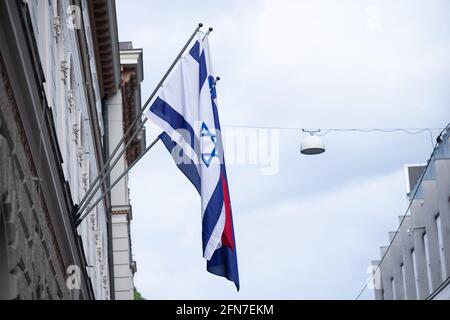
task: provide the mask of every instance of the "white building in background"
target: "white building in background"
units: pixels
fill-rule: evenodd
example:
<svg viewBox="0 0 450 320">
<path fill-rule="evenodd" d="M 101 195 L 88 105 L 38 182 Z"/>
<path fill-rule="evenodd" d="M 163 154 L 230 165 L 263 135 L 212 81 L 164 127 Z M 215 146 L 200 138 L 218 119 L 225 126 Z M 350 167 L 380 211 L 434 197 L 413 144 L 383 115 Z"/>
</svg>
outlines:
<svg viewBox="0 0 450 320">
<path fill-rule="evenodd" d="M 121 89 L 106 101 L 107 110 L 109 141 L 109 152 L 111 153 L 132 124 L 141 109 L 141 94 L 140 85 L 143 80 L 143 72 L 142 49 L 133 49 L 131 42 L 122 42 L 120 46 L 120 59 L 122 76 Z M 128 184 L 128 176 L 125 176 L 111 192 L 112 224 L 114 268 L 114 283 L 116 299 L 124 299 L 131 300 L 134 296 L 134 286 L 133 277 L 136 270 L 136 262 L 132 259 L 131 230 L 130 225 L 132 218 L 132 209 Z M 145 150 L 145 128 L 142 128 L 136 137 L 111 173 L 111 183 Z M 140 119 L 131 132 L 135 132 L 141 124 Z"/>
<path fill-rule="evenodd" d="M 389 233 L 390 242 L 394 239 L 391 247 L 381 247 L 381 256 L 385 258 L 381 263 L 373 260 L 374 271 L 380 263 L 379 274 L 375 274 L 375 299 L 380 300 L 407 300 L 440 299 L 450 300 L 450 137 L 448 132 L 443 132 L 437 150 L 432 158 L 426 171 L 426 165 L 410 165 L 405 167 L 408 200 L 412 202 L 409 214 L 405 218 L 399 217 L 403 222 L 397 235 L 393 232 Z"/>
</svg>

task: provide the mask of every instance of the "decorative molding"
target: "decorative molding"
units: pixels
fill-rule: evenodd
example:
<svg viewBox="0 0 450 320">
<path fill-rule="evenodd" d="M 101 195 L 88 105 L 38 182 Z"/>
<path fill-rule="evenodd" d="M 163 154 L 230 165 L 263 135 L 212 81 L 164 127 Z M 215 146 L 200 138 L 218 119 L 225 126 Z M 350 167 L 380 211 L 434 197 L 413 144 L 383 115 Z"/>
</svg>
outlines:
<svg viewBox="0 0 450 320">
<path fill-rule="evenodd" d="M 98 231 L 96 232 L 95 233 L 96 252 L 99 260 L 102 261 L 102 253 L 103 249 L 102 242 L 102 233 L 101 231 Z"/>
<path fill-rule="evenodd" d="M 97 229 L 97 209 L 93 209 L 93 210 L 90 215 L 90 219 L 91 229 L 94 231 L 98 230 Z"/>
<path fill-rule="evenodd" d="M 53 19 L 53 27 L 55 39 L 58 40 L 58 39 L 62 32 L 62 25 L 61 18 L 58 16 L 54 16 Z"/>
<path fill-rule="evenodd" d="M 73 137 L 72 139 L 75 144 L 78 145 L 78 143 L 80 136 L 80 128 L 78 124 L 77 123 L 73 123 L 72 126 L 72 133 Z M 77 151 L 77 156 L 79 159 L 80 155 L 80 147 Z M 80 162 L 80 159 L 79 160 Z"/>
<path fill-rule="evenodd" d="M 63 79 L 65 85 L 67 86 L 68 90 L 72 90 L 72 77 L 71 73 L 72 65 L 72 56 L 71 52 L 67 52 L 66 51 L 64 60 L 62 60 L 60 65 L 60 69 L 62 73 L 62 81 Z"/>
<path fill-rule="evenodd" d="M 88 183 L 89 182 L 88 173 L 83 173 L 82 176 L 82 185 L 84 192 L 86 192 L 89 186 Z"/>
<path fill-rule="evenodd" d="M 85 193 L 88 190 L 90 181 L 90 156 L 88 152 L 85 152 L 85 155 L 83 163 L 81 179 L 81 186 Z"/>
<path fill-rule="evenodd" d="M 67 100 L 70 113 L 75 107 L 75 95 L 73 91 L 72 90 L 68 90 L 67 93 Z"/>
<path fill-rule="evenodd" d="M 97 231 L 96 233 L 95 231 L 94 238 L 97 249 L 100 245 L 100 240 L 101 234 L 100 236 L 100 231 Z"/>
<path fill-rule="evenodd" d="M 104 265 L 102 257 L 99 257 L 99 261 L 100 269 L 101 274 L 104 274 L 105 268 L 105 263 Z"/>
<path fill-rule="evenodd" d="M 69 64 L 67 60 L 62 60 L 60 64 L 60 69 L 61 71 L 63 76 L 62 79 L 65 83 L 67 83 L 67 79 L 69 75 Z"/>
<path fill-rule="evenodd" d="M 129 210 L 113 210 L 112 213 L 114 215 L 127 215 L 129 212 Z"/>
<path fill-rule="evenodd" d="M 86 155 L 86 151 L 85 153 L 84 148 L 80 147 L 79 149 L 78 147 L 77 155 L 78 163 L 80 168 L 83 168 L 85 161 Z"/>
</svg>

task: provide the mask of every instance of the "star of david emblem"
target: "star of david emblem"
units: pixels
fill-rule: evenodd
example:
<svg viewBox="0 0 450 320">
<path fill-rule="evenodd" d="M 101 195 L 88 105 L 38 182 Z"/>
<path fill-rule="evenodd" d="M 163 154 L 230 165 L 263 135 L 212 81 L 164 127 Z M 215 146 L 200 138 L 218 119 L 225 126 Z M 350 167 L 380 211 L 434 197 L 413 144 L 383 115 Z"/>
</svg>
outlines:
<svg viewBox="0 0 450 320">
<path fill-rule="evenodd" d="M 203 122 L 201 127 L 202 149 L 202 160 L 207 167 L 209 167 L 213 159 L 218 156 L 217 151 L 217 139 L 216 135 L 211 132 L 207 125 Z"/>
</svg>

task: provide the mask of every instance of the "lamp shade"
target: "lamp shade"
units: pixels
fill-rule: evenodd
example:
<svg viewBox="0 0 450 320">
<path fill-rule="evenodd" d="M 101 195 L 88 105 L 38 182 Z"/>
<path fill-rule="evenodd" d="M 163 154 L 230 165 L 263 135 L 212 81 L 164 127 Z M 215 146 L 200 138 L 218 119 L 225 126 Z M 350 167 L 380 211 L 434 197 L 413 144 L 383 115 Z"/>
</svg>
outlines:
<svg viewBox="0 0 450 320">
<path fill-rule="evenodd" d="M 316 155 L 325 152 L 325 146 L 323 142 L 320 137 L 311 134 L 311 135 L 306 136 L 303 140 L 301 144 L 301 153 L 307 155 Z"/>
</svg>

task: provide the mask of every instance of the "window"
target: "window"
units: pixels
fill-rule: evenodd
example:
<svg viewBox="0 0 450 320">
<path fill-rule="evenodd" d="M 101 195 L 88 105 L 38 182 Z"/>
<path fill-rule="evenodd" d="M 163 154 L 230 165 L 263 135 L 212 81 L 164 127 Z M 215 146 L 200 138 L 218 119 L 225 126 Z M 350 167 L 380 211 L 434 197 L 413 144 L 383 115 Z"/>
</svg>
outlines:
<svg viewBox="0 0 450 320">
<path fill-rule="evenodd" d="M 445 281 L 447 278 L 446 264 L 444 252 L 444 243 L 442 231 L 442 226 L 439 212 L 435 218 L 437 230 L 438 240 L 439 247 L 440 261 L 442 276 L 442 281 Z"/>
<path fill-rule="evenodd" d="M 411 250 L 411 251 L 413 267 L 414 277 L 415 281 L 416 299 L 420 299 L 419 284 L 418 270 L 417 267 L 416 254 L 414 249 Z"/>
<path fill-rule="evenodd" d="M 404 300 L 405 300 L 409 299 L 407 297 L 407 292 L 406 277 L 405 268 L 403 262 L 401 265 L 401 270 L 403 285 L 404 296 Z"/>
<path fill-rule="evenodd" d="M 428 284 L 429 288 L 429 293 L 431 293 L 433 288 L 432 281 L 432 274 L 430 258 L 428 242 L 428 236 L 426 232 L 424 232 L 422 237 L 423 239 L 423 243 L 425 251 L 425 255 L 427 271 Z"/>
</svg>

